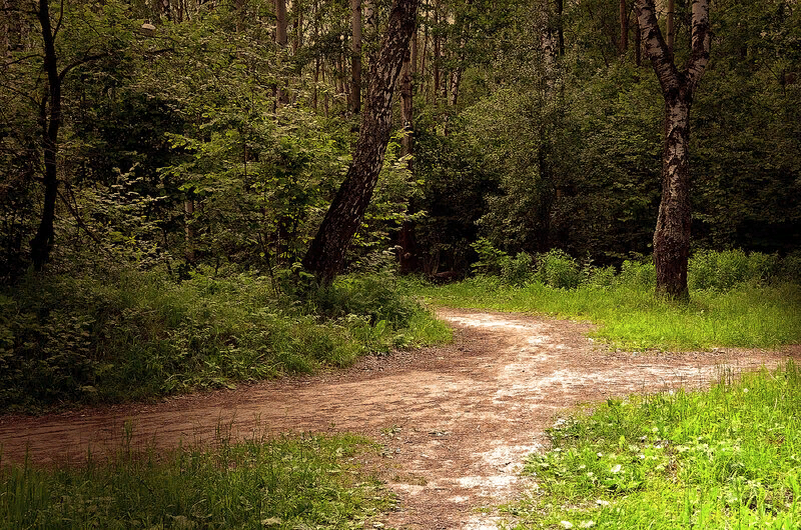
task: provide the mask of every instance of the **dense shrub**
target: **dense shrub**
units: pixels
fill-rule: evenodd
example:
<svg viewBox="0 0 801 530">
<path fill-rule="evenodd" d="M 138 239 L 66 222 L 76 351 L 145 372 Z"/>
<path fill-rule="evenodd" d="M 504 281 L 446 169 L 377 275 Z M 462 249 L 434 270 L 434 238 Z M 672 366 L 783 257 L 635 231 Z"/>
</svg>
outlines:
<svg viewBox="0 0 801 530">
<path fill-rule="evenodd" d="M 650 261 L 642 260 L 625 260 L 621 267 L 621 271 L 618 277 L 618 282 L 635 286 L 656 287 L 656 273 L 654 264 Z"/>
<path fill-rule="evenodd" d="M 536 275 L 536 279 L 544 284 L 548 285 L 555 288 L 563 288 L 568 289 L 577 287 L 581 279 L 580 269 L 576 260 L 561 250 L 555 249 L 538 256 L 538 265 Z"/>
<path fill-rule="evenodd" d="M 199 273 L 178 284 L 159 274 L 126 270 L 83 278 L 32 275 L 0 296 L 0 409 L 18 408 L 32 410 L 63 402 L 116 401 L 145 398 L 192 389 L 230 386 L 238 382 L 269 378 L 285 373 L 310 372 L 322 364 L 341 366 L 349 364 L 361 354 L 448 337 L 446 328 L 397 287 L 391 274 L 340 278 L 330 288 L 310 290 L 305 299 L 286 295 L 268 278 L 245 274 L 216 279 Z"/>
<path fill-rule="evenodd" d="M 532 280 L 535 272 L 534 264 L 534 260 L 530 254 L 524 252 L 520 252 L 513 258 L 507 257 L 502 264 L 501 273 L 501 277 L 504 283 L 511 285 L 522 286 Z"/>
<path fill-rule="evenodd" d="M 698 252 L 690 259 L 688 271 L 688 284 L 691 289 L 709 289 L 719 291 L 727 291 L 740 284 L 746 283 L 763 284 L 772 280 L 778 271 L 780 261 L 777 255 L 769 255 L 757 252 L 747 254 L 740 249 L 717 252 L 705 250 Z"/>
</svg>

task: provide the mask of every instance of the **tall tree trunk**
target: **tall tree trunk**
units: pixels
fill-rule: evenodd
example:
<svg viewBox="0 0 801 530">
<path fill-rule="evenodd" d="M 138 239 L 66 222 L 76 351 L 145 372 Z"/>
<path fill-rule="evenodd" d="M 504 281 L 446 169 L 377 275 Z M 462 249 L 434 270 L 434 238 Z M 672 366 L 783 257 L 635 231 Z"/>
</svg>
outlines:
<svg viewBox="0 0 801 530">
<path fill-rule="evenodd" d="M 635 34 L 635 65 L 640 68 L 641 65 L 641 57 L 642 47 L 641 30 L 639 20 L 636 16 L 634 19 L 635 26 L 634 30 Z"/>
<path fill-rule="evenodd" d="M 401 120 L 405 133 L 402 140 L 401 157 L 408 157 L 407 166 L 409 170 L 413 171 L 411 155 L 413 154 L 413 79 L 414 65 L 416 58 L 416 32 L 412 37 L 411 47 L 404 60 L 400 78 L 401 114 Z M 402 225 L 398 238 L 399 252 L 399 270 L 401 274 L 407 274 L 417 268 L 416 245 L 414 234 L 414 224 L 407 219 Z M 411 200 L 407 205 L 407 209 L 412 209 Z"/>
<path fill-rule="evenodd" d="M 657 277 L 657 293 L 675 299 L 688 299 L 687 272 L 690 243 L 691 212 L 690 203 L 689 141 L 690 137 L 689 117 L 694 95 L 709 60 L 711 38 L 708 0 L 692 0 L 692 49 L 690 59 L 684 71 L 679 71 L 674 62 L 672 51 L 663 37 L 656 18 L 653 0 L 636 0 L 635 8 L 645 39 L 645 45 L 661 87 L 665 103 L 665 131 L 662 161 L 662 195 L 654 238 L 654 260 Z"/>
<path fill-rule="evenodd" d="M 361 0 L 350 0 L 352 36 L 351 43 L 351 53 L 352 79 L 350 97 L 350 106 L 352 114 L 358 114 L 361 109 L 361 90 L 362 56 L 362 32 L 361 9 Z"/>
<path fill-rule="evenodd" d="M 31 257 L 35 271 L 40 271 L 49 260 L 54 238 L 55 207 L 58 191 L 58 169 L 57 162 L 58 138 L 62 120 L 62 98 L 61 91 L 62 79 L 58 72 L 55 42 L 57 28 L 52 28 L 50 17 L 48 0 L 40 0 L 37 14 L 40 24 L 44 48 L 44 69 L 47 75 L 48 91 L 43 97 L 40 108 L 40 124 L 42 131 L 44 166 L 44 199 L 41 220 L 36 234 L 31 243 Z"/>
<path fill-rule="evenodd" d="M 563 0 L 555 0 L 555 4 L 557 17 L 557 29 L 558 51 L 560 57 L 564 55 L 565 51 L 564 40 L 564 26 L 562 18 L 564 9 Z"/>
<path fill-rule="evenodd" d="M 628 46 L 628 41 L 629 21 L 627 0 L 620 0 L 619 13 L 621 35 L 620 42 L 620 53 L 624 55 L 627 50 Z"/>
<path fill-rule="evenodd" d="M 288 42 L 288 32 L 287 34 L 288 22 L 286 0 L 275 0 L 276 23 L 275 42 L 280 52 L 285 52 Z M 278 106 L 288 103 L 288 92 L 279 86 L 276 89 L 276 103 Z"/>
<path fill-rule="evenodd" d="M 330 284 L 340 269 L 347 249 L 363 218 L 369 203 L 383 163 L 392 125 L 392 100 L 397 81 L 415 24 L 416 11 L 420 0 L 395 0 L 390 14 L 387 31 L 377 57 L 370 61 L 370 80 L 362 117 L 362 125 L 350 168 L 329 209 L 303 261 L 303 267 L 314 273 L 321 284 Z"/>
<path fill-rule="evenodd" d="M 432 57 L 433 79 L 433 88 L 432 103 L 436 105 L 439 97 L 441 82 L 441 41 L 439 24 L 440 20 L 439 16 L 439 0 L 435 0 L 434 5 L 434 23 L 435 27 L 432 36 L 433 44 Z"/>
</svg>

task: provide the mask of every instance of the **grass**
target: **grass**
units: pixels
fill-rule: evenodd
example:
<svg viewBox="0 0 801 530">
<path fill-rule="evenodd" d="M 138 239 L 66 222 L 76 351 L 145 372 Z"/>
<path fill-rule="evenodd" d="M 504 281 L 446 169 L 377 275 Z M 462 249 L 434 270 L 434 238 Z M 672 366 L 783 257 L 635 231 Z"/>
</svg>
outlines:
<svg viewBox="0 0 801 530">
<path fill-rule="evenodd" d="M 590 320 L 599 326 L 590 336 L 603 340 L 613 347 L 636 350 L 654 349 L 669 350 L 706 350 L 716 347 L 777 347 L 781 345 L 801 342 L 801 286 L 793 284 L 766 286 L 742 284 L 728 291 L 696 290 L 691 293 L 691 302 L 685 306 L 656 297 L 650 284 L 624 280 L 603 286 L 588 284 L 572 289 L 558 289 L 536 282 L 518 286 L 504 284 L 497 278 L 480 277 L 444 286 L 418 286 L 415 291 L 430 303 L 457 307 L 543 314 L 557 317 Z"/>
<path fill-rule="evenodd" d="M 550 432 L 552 450 L 530 456 L 523 471 L 536 483 L 525 500 L 504 506 L 503 510 L 518 517 L 515 529 L 551 528 L 670 529 L 683 528 L 716 529 L 760 528 L 789 529 L 801 526 L 801 427 L 801 370 L 791 362 L 773 373 L 746 374 L 736 383 L 723 373 L 721 382 L 706 392 L 673 392 L 621 400 L 612 400 L 558 422 Z"/>
<path fill-rule="evenodd" d="M 307 435 L 267 441 L 251 441 L 239 444 L 223 443 L 214 451 L 178 450 L 163 458 L 154 454 L 138 455 L 124 450 L 110 463 L 90 463 L 86 467 L 48 470 L 27 465 L 0 468 L 0 529 L 37 528 L 59 529 L 80 528 L 270 528 L 281 529 L 322 528 L 339 529 L 362 528 L 366 520 L 394 506 L 394 498 L 375 478 L 367 475 L 358 461 L 360 455 L 377 450 L 375 444 L 354 435 L 322 436 Z"/>
<path fill-rule="evenodd" d="M 280 287 L 270 278 L 244 274 L 219 279 L 198 274 L 180 284 L 154 271 L 121 270 L 110 274 L 74 278 L 35 274 L 0 294 L 0 410 L 42 411 L 54 405 L 139 400 L 199 389 L 231 387 L 238 383 L 278 377 L 285 374 L 314 372 L 324 366 L 345 367 L 364 354 L 449 340 L 451 330 L 397 287 L 391 275 L 342 276 L 328 289 Z"/>
</svg>

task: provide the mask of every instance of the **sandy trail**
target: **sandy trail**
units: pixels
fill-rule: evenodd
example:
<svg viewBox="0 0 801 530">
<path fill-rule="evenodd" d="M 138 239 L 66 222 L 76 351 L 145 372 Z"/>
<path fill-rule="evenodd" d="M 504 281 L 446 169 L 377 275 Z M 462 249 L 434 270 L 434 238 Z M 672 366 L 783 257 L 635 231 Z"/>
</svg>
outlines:
<svg viewBox="0 0 801 530">
<path fill-rule="evenodd" d="M 374 463 L 400 499 L 399 510 L 384 517 L 385 526 L 401 529 L 493 529 L 498 518 L 491 510 L 479 513 L 476 508 L 493 506 L 520 494 L 524 485 L 518 474 L 524 456 L 546 444 L 544 431 L 564 408 L 637 392 L 654 392 L 681 385 L 694 389 L 728 374 L 775 365 L 790 356 L 801 357 L 801 347 L 796 346 L 779 353 L 756 350 L 722 350 L 712 353 L 656 354 L 612 353 L 594 346 L 583 334 L 590 328 L 587 324 L 509 314 L 443 309 L 437 313 L 457 329 L 455 344 L 380 357 L 368 357 L 348 371 L 263 383 L 234 390 L 177 397 L 156 404 L 98 408 L 36 418 L 13 416 L 0 417 L 0 440 L 3 462 L 22 460 L 27 452 L 31 461 L 45 464 L 84 460 L 89 450 L 96 456 L 115 451 L 124 438 L 126 422 L 131 428 L 133 446 L 161 448 L 211 443 L 220 435 L 240 439 L 292 431 L 336 432 L 354 430 L 380 440 L 386 445 L 381 462 Z"/>
</svg>

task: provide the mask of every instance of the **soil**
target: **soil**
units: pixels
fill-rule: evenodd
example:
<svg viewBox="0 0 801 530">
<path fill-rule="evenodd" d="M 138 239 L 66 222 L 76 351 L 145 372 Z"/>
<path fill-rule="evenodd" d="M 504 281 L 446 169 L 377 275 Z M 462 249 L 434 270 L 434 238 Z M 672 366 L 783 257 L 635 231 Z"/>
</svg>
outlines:
<svg viewBox="0 0 801 530">
<path fill-rule="evenodd" d="M 398 509 L 379 521 L 389 528 L 426 530 L 459 528 L 465 530 L 494 529 L 500 517 L 493 507 L 522 495 L 527 480 L 519 474 L 526 455 L 547 445 L 546 429 L 577 406 L 634 393 L 653 393 L 681 386 L 692 389 L 763 366 L 772 367 L 790 357 L 801 357 L 801 345 L 780 351 L 722 349 L 709 352 L 675 353 L 609 351 L 586 337 L 590 324 L 510 314 L 443 309 L 437 313 L 457 330 L 453 344 L 366 358 L 348 370 L 257 384 L 233 390 L 174 397 L 159 403 L 92 408 L 41 417 L 0 416 L 0 440 L 2 463 L 28 461 L 44 465 L 82 462 L 90 451 L 95 458 L 114 453 L 127 438 L 137 448 L 162 448 L 213 443 L 222 436 L 238 439 L 276 435 L 287 432 L 359 432 L 384 443 L 382 454 L 368 462 L 399 497 Z"/>
</svg>

